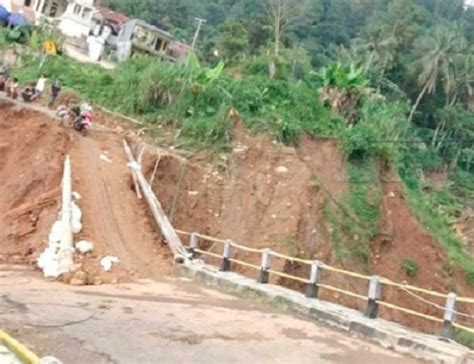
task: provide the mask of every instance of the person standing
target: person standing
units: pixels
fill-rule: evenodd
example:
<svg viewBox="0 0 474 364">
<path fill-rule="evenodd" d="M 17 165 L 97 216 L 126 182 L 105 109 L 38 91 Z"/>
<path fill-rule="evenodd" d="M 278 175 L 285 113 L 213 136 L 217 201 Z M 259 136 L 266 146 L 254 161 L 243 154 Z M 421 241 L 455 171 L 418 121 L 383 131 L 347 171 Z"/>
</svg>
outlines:
<svg viewBox="0 0 474 364">
<path fill-rule="evenodd" d="M 18 91 L 19 83 L 17 78 L 15 76 L 14 78 L 9 80 L 6 87 L 7 95 L 7 96 L 12 98 L 15 99 L 18 97 Z"/>
<path fill-rule="evenodd" d="M 41 75 L 37 82 L 35 89 L 35 93 L 34 100 L 35 100 L 41 97 L 44 92 L 46 85 L 47 78 L 46 78 L 44 74 L 41 74 Z"/>
<path fill-rule="evenodd" d="M 48 103 L 48 107 L 52 107 L 57 99 L 62 88 L 62 86 L 60 80 L 56 80 L 51 86 L 51 95 Z"/>
<path fill-rule="evenodd" d="M 5 91 L 8 83 L 11 81 L 11 70 L 8 66 L 6 67 L 2 67 L 0 70 L 0 91 Z"/>
</svg>

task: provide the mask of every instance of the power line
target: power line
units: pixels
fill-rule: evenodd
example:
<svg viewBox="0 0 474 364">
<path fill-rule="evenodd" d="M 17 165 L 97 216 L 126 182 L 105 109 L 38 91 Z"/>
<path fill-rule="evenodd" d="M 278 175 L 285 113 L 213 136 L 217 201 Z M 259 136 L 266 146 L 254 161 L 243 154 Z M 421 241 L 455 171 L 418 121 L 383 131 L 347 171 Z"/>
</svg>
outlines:
<svg viewBox="0 0 474 364">
<path fill-rule="evenodd" d="M 374 143 L 380 143 L 395 144 L 399 143 L 399 144 L 403 143 L 410 144 L 415 144 L 426 143 L 426 141 L 419 139 L 421 140 L 412 140 L 408 139 L 406 140 L 402 139 L 394 140 L 386 139 L 388 140 L 376 140 L 371 142 Z M 474 145 L 474 139 L 465 139 L 460 138 L 456 139 L 447 139 L 440 141 L 443 143 L 457 143 L 462 142 L 467 143 L 465 142 L 473 143 Z"/>
</svg>

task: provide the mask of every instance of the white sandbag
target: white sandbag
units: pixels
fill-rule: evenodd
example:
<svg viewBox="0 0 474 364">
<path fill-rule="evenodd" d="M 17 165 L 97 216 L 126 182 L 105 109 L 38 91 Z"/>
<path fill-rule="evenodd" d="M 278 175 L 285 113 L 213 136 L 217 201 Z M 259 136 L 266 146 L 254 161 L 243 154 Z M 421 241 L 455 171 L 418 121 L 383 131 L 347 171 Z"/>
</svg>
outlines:
<svg viewBox="0 0 474 364">
<path fill-rule="evenodd" d="M 65 267 L 62 267 L 65 260 L 72 248 L 68 247 L 62 247 L 61 242 L 63 227 L 62 221 L 59 220 L 54 223 L 49 235 L 48 241 L 48 245 L 42 254 L 37 259 L 37 265 L 43 272 L 44 278 L 58 278 L 61 274 L 69 272 Z"/>
<path fill-rule="evenodd" d="M 63 362 L 62 362 L 56 358 L 51 356 L 49 356 L 41 358 L 38 364 L 63 364 Z"/>
<path fill-rule="evenodd" d="M 83 254 L 85 254 L 93 250 L 93 243 L 83 240 L 81 241 L 80 241 L 75 244 L 76 250 Z"/>
<path fill-rule="evenodd" d="M 73 234 L 77 234 L 81 232 L 82 228 L 82 221 L 81 223 L 82 217 L 82 212 L 75 202 L 71 202 L 72 210 L 72 222 L 71 222 Z"/>
<path fill-rule="evenodd" d="M 109 271 L 112 269 L 112 265 L 120 262 L 120 261 L 117 257 L 111 256 L 106 256 L 101 259 L 100 263 L 104 271 L 108 272 Z"/>
<path fill-rule="evenodd" d="M 105 154 L 101 154 L 99 158 L 101 158 L 99 159 L 108 163 L 113 163 L 111 159 L 107 156 Z"/>
<path fill-rule="evenodd" d="M 48 238 L 49 243 L 54 242 L 59 242 L 61 241 L 62 231 L 62 222 L 63 221 L 59 220 L 54 223 Z"/>
</svg>

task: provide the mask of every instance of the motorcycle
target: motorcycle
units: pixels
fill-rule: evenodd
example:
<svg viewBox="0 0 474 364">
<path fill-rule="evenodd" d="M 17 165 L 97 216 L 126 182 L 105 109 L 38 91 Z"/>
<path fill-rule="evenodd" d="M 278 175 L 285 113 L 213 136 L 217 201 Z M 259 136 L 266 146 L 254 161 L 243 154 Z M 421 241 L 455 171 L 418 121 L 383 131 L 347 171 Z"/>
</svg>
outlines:
<svg viewBox="0 0 474 364">
<path fill-rule="evenodd" d="M 24 102 L 29 103 L 33 101 L 35 94 L 35 92 L 34 87 L 27 87 L 22 91 L 21 95 L 24 101 Z"/>
<path fill-rule="evenodd" d="M 88 111 L 82 113 L 75 119 L 73 124 L 73 128 L 79 132 L 84 136 L 87 136 L 88 132 L 92 126 L 93 120 L 93 116 L 92 112 Z"/>
</svg>

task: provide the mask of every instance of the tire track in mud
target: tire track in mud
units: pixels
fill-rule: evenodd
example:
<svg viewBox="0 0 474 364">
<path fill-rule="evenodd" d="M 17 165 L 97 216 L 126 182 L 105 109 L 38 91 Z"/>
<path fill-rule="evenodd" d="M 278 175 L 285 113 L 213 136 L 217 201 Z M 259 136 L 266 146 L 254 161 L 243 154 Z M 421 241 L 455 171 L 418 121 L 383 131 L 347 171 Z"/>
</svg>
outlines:
<svg viewBox="0 0 474 364">
<path fill-rule="evenodd" d="M 161 271 L 169 272 L 171 264 L 159 254 L 161 238 L 146 211 L 147 206 L 138 200 L 134 192 L 130 187 L 130 177 L 125 158 L 121 146 L 121 140 L 119 136 L 111 133 L 99 132 L 94 132 L 85 138 L 78 136 L 72 151 L 74 175 L 79 177 L 76 185 L 81 196 L 80 206 L 84 213 L 84 231 L 81 235 L 91 238 L 102 255 L 116 255 L 125 269 L 131 274 L 149 278 L 154 277 Z M 106 155 L 112 162 L 108 162 L 100 159 L 101 154 Z"/>
</svg>

